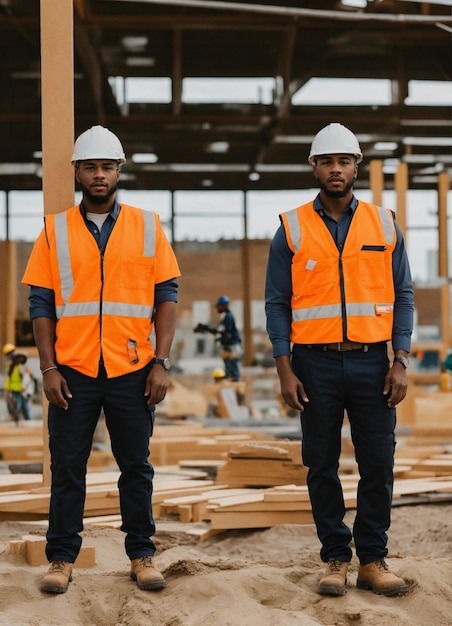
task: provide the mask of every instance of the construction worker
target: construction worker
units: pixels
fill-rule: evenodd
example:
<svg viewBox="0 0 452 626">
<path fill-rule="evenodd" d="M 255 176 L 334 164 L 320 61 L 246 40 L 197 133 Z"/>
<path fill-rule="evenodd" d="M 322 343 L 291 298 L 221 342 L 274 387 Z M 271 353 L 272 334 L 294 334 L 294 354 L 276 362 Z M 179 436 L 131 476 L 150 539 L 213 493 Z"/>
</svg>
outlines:
<svg viewBox="0 0 452 626">
<path fill-rule="evenodd" d="M 345 594 L 348 565 L 352 557 L 350 545 L 353 538 L 359 562 L 357 587 L 390 596 L 405 593 L 409 587 L 404 579 L 390 572 L 385 561 L 392 500 L 396 413 L 395 407 L 406 396 L 408 356 L 410 349 L 414 309 L 412 280 L 403 238 L 392 211 L 358 200 L 353 193 L 353 186 L 363 157 L 357 138 L 349 129 L 338 123 L 332 123 L 319 131 L 312 142 L 309 160 L 320 191 L 315 200 L 281 215 L 281 224 L 271 243 L 266 278 L 266 306 L 267 328 L 272 345 L 283 398 L 289 406 L 301 412 L 303 462 L 309 468 L 307 480 L 313 515 L 321 545 L 320 557 L 328 565 L 318 587 L 319 594 L 338 596 Z M 357 512 L 352 532 L 344 523 L 345 506 L 338 472 L 344 411 L 348 416 L 360 477 L 357 498 Z M 392 341 L 395 358 L 389 363 L 387 341 Z"/>
<path fill-rule="evenodd" d="M 10 362 L 7 367 L 6 379 L 4 385 L 5 391 L 8 395 L 8 405 L 12 419 L 18 426 L 22 416 L 26 421 L 30 421 L 29 398 L 30 381 L 34 381 L 31 371 L 26 365 L 28 357 L 26 353 L 14 350 L 10 355 Z"/>
<path fill-rule="evenodd" d="M 225 370 L 217 367 L 213 369 L 211 375 L 214 385 L 206 388 L 206 392 L 208 401 L 207 417 L 218 417 L 223 418 L 228 417 L 232 417 L 228 409 L 225 405 L 224 398 L 222 402 L 222 389 L 233 389 L 235 394 L 235 400 L 238 406 L 243 408 L 239 410 L 243 413 L 246 402 L 246 384 L 242 381 L 232 381 L 227 378 Z"/>
<path fill-rule="evenodd" d="M 94 126 L 79 136 L 75 143 L 72 161 L 76 180 L 82 191 L 82 203 L 61 213 L 46 216 L 45 225 L 34 246 L 22 282 L 30 286 L 30 311 L 43 379 L 43 389 L 49 402 L 48 417 L 52 479 L 46 554 L 51 566 L 41 582 L 41 590 L 50 593 L 65 593 L 72 578 L 73 564 L 80 550 L 86 487 L 86 466 L 99 414 L 103 409 L 114 455 L 121 473 L 118 484 L 126 552 L 131 562 L 130 576 L 140 589 L 155 590 L 165 586 L 164 578 L 153 563 L 155 526 L 151 506 L 153 469 L 149 461 L 149 441 L 153 429 L 155 405 L 162 401 L 168 388 L 169 355 L 175 329 L 179 269 L 175 256 L 156 214 L 118 203 L 116 196 L 121 164 L 125 163 L 124 150 L 117 136 L 103 126 Z M 155 347 L 149 338 L 155 330 Z"/>
<path fill-rule="evenodd" d="M 4 344 L 2 349 L 3 355 L 7 357 L 11 355 L 16 350 L 16 346 L 13 344 L 8 342 Z"/>
<path fill-rule="evenodd" d="M 239 332 L 237 328 L 234 316 L 229 307 L 230 302 L 228 296 L 222 295 L 217 300 L 215 305 L 221 321 L 216 325 L 216 331 L 218 335 L 218 339 L 222 349 L 221 354 L 225 365 L 226 378 L 234 382 L 238 382 L 240 378 L 239 364 L 242 356 L 241 339 Z"/>
<path fill-rule="evenodd" d="M 213 379 L 215 383 L 219 383 L 225 380 L 226 376 L 226 373 L 224 369 L 220 368 L 214 368 L 212 372 L 212 379 Z"/>
<path fill-rule="evenodd" d="M 8 372 L 9 367 L 12 363 L 12 358 L 17 347 L 12 342 L 6 342 L 2 348 L 2 352 L 5 357 L 6 361 L 5 370 L 5 379 L 4 388 L 6 405 L 9 417 L 11 421 L 18 422 L 17 418 L 16 403 L 14 397 L 11 392 L 7 390 L 8 382 L 7 384 Z"/>
<path fill-rule="evenodd" d="M 235 318 L 229 307 L 229 298 L 223 294 L 216 301 L 215 306 L 220 316 L 220 320 L 217 324 L 212 326 L 207 324 L 198 323 L 193 330 L 196 333 L 204 333 L 208 332 L 216 336 L 216 340 L 221 346 L 221 354 L 224 364 L 226 378 L 231 381 L 236 382 L 240 381 L 240 371 L 239 366 L 242 356 L 241 337 L 236 325 Z"/>
</svg>

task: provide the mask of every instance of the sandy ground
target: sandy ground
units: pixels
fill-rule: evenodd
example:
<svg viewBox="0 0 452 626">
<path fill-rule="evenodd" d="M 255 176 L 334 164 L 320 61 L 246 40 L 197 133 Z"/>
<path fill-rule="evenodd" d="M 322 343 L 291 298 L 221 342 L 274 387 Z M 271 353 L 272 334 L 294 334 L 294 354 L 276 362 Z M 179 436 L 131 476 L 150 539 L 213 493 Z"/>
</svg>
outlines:
<svg viewBox="0 0 452 626">
<path fill-rule="evenodd" d="M 159 592 L 141 592 L 129 578 L 128 562 L 123 549 L 123 533 L 113 528 L 87 527 L 84 532 L 84 545 L 96 546 L 96 565 L 91 569 L 76 569 L 67 593 L 55 596 L 42 594 L 37 585 L 47 566 L 32 567 L 18 556 L 9 554 L 9 541 L 30 533 L 45 534 L 45 525 L 11 522 L 0 522 L 0 626 L 318 626 L 444 626 L 452 624 L 452 504 L 427 504 L 414 506 L 394 507 L 389 547 L 389 567 L 410 581 L 410 591 L 403 597 L 388 598 L 356 588 L 357 562 L 352 560 L 346 595 L 337 599 L 316 594 L 317 583 L 324 569 L 318 555 L 319 545 L 313 526 L 285 525 L 257 531 L 229 531 L 201 541 L 176 529 L 169 531 L 163 520 L 156 536 L 158 548 L 155 561 L 166 577 L 167 588 Z M 347 522 L 352 522 L 354 515 L 353 511 L 347 513 Z"/>
</svg>

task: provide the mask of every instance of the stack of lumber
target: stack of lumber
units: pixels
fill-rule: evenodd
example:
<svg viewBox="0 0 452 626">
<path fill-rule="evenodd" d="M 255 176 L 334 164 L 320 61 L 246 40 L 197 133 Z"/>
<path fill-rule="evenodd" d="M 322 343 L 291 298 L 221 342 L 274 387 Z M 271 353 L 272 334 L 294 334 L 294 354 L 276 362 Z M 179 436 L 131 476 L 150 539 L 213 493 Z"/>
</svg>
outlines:
<svg viewBox="0 0 452 626">
<path fill-rule="evenodd" d="M 233 446 L 228 453 L 228 460 L 224 465 L 218 468 L 217 479 L 220 483 L 225 483 L 232 487 L 273 486 L 292 483 L 298 485 L 306 484 L 307 469 L 301 462 L 301 446 L 299 441 L 279 441 L 253 442 Z"/>
<path fill-rule="evenodd" d="M 176 425 L 167 425 L 157 424 L 150 444 L 150 460 L 154 466 L 163 466 L 176 464 L 183 460 L 198 460 L 202 459 L 216 460 L 225 459 L 228 451 L 236 443 L 258 440 L 275 440 L 273 436 L 259 433 L 244 429 L 206 428 L 204 424 L 181 423 Z M 42 424 L 15 427 L 11 422 L 0 426 L 0 460 L 4 462 L 43 462 L 43 441 L 47 441 L 47 435 L 44 436 Z M 108 445 L 101 449 L 92 448 L 88 464 L 89 469 L 116 468 L 116 463 Z"/>
<path fill-rule="evenodd" d="M 217 531 L 231 529 L 256 528 L 265 528 L 282 524 L 312 524 L 313 520 L 307 487 L 300 485 L 283 485 L 269 488 L 235 490 L 226 488 L 214 491 L 208 490 L 193 497 L 174 497 L 163 500 L 159 507 L 159 515 L 178 515 L 181 522 L 208 522 L 210 529 Z M 394 506 L 403 504 L 430 501 L 429 496 L 441 494 L 452 499 L 452 475 L 442 478 L 416 479 L 396 479 L 394 487 Z M 342 483 L 346 509 L 356 508 L 357 475 L 343 477 Z M 431 501 L 438 501 L 433 496 Z"/>
<path fill-rule="evenodd" d="M 301 461 L 300 441 L 286 441 L 273 438 L 255 438 L 252 433 L 235 431 L 227 433 L 213 429 L 206 438 L 204 428 L 193 428 L 198 436 L 189 436 L 188 429 L 181 428 L 185 433 L 187 453 L 182 448 L 173 456 L 194 456 L 191 450 L 206 439 L 215 456 L 220 450 L 228 449 L 223 463 L 209 459 L 210 455 L 203 450 L 204 461 L 191 461 L 192 468 L 188 469 L 187 461 L 164 467 L 156 466 L 153 501 L 155 517 L 175 517 L 183 523 L 207 524 L 202 533 L 237 528 L 257 528 L 288 523 L 312 523 L 312 515 L 306 485 L 306 470 Z M 394 504 L 423 502 L 440 498 L 452 498 L 452 453 L 449 445 L 414 445 L 411 437 L 397 445 L 395 471 Z M 19 475 L 0 475 L 0 520 L 22 520 L 45 519 L 48 513 L 49 501 L 49 487 L 42 484 L 42 477 L 26 474 L 21 485 Z M 115 516 L 115 524 L 120 511 L 117 484 L 118 471 L 100 472 L 88 471 L 85 518 Z M 356 507 L 356 492 L 359 478 L 354 460 L 345 446 L 341 460 L 341 477 L 346 508 Z M 174 441 L 178 444 L 177 427 L 170 427 L 170 431 L 162 428 L 156 441 L 160 438 L 170 447 Z M 208 479 L 205 471 L 192 469 L 195 463 L 200 467 L 204 464 L 217 464 L 217 480 Z"/>
<path fill-rule="evenodd" d="M 47 435 L 44 431 L 41 423 L 15 426 L 11 421 L 0 425 L 0 461 L 13 464 L 20 463 L 43 463 L 43 441 L 47 441 Z M 114 467 L 116 464 L 108 445 L 105 449 L 92 449 L 88 464 L 89 468 L 103 468 Z"/>
<path fill-rule="evenodd" d="M 10 461 L 42 461 L 43 439 L 43 430 L 42 425 L 18 426 L 11 422 L 8 422 L 0 425 L 0 459 L 5 462 Z"/>
<path fill-rule="evenodd" d="M 0 491 L 0 520 L 33 520 L 46 518 L 49 510 L 50 490 L 48 486 L 42 486 L 42 475 L 24 475 L 24 485 L 17 485 L 17 474 L 11 490 Z M 176 495 L 193 495 L 206 490 L 216 488 L 213 481 L 206 480 L 203 473 L 182 471 L 175 468 L 166 468 L 155 472 L 153 501 L 156 507 L 166 498 Z M 87 490 L 85 508 L 85 517 L 119 514 L 119 496 L 117 486 L 119 471 L 109 472 L 87 472 Z M 1 475 L 0 484 L 7 485 L 10 481 L 10 475 Z M 36 484 L 30 488 L 31 480 Z M 38 477 L 41 481 L 38 485 Z"/>
</svg>

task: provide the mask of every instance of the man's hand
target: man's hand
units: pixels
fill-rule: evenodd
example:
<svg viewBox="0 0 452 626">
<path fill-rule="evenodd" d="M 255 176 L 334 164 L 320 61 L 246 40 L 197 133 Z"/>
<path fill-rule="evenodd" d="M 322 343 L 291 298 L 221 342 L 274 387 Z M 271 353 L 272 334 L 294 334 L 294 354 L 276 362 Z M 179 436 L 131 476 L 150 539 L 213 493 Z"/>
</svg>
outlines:
<svg viewBox="0 0 452 626">
<path fill-rule="evenodd" d="M 152 368 L 147 377 L 144 394 L 145 396 L 149 396 L 147 402 L 148 405 L 155 405 L 161 402 L 165 398 L 169 384 L 168 374 L 165 368 L 160 365 L 156 364 Z"/>
<path fill-rule="evenodd" d="M 394 407 L 404 399 L 406 395 L 408 386 L 406 370 L 402 363 L 393 363 L 392 367 L 389 370 L 385 378 L 385 383 L 383 393 L 384 395 L 388 396 L 387 401 L 388 405 L 390 408 Z"/>
<path fill-rule="evenodd" d="M 43 390 L 48 401 L 52 404 L 60 408 L 67 410 L 69 405 L 67 399 L 71 399 L 72 395 L 67 384 L 66 380 L 57 369 L 51 369 L 43 375 Z"/>
<path fill-rule="evenodd" d="M 281 356 L 276 358 L 276 365 L 280 381 L 281 393 L 283 398 L 287 405 L 296 410 L 303 411 L 304 409 L 302 402 L 309 402 L 302 383 L 293 372 L 290 363 L 290 358 L 287 356 Z"/>
</svg>

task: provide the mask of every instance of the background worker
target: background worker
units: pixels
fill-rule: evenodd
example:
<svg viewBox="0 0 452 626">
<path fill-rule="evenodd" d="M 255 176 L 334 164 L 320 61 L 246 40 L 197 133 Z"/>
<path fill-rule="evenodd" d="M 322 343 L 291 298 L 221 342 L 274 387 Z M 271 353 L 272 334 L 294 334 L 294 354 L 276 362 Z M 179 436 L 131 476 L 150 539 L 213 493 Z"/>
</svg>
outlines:
<svg viewBox="0 0 452 626">
<path fill-rule="evenodd" d="M 229 298 L 224 295 L 218 298 L 215 304 L 216 309 L 220 316 L 220 320 L 216 325 L 212 326 L 200 323 L 194 328 L 194 332 L 199 333 L 203 333 L 208 332 L 216 336 L 216 340 L 221 344 L 221 356 L 224 362 L 225 374 L 226 379 L 235 382 L 240 381 L 240 369 L 239 365 L 242 357 L 241 337 L 236 325 L 235 318 L 229 307 Z"/>
<path fill-rule="evenodd" d="M 321 558 L 328 565 L 318 588 L 320 594 L 338 596 L 345 593 L 348 564 L 352 557 L 350 543 L 353 537 L 359 562 L 357 586 L 389 596 L 404 593 L 409 588 L 404 580 L 390 572 L 385 561 L 392 500 L 396 413 L 395 406 L 406 396 L 408 355 L 410 348 L 414 307 L 411 275 L 402 235 L 392 212 L 358 200 L 352 192 L 362 154 L 356 136 L 341 124 L 332 123 L 318 132 L 313 141 L 309 157 L 320 191 L 315 200 L 281 215 L 281 224 L 273 239 L 269 255 L 266 282 L 266 304 L 267 328 L 272 345 L 283 398 L 289 406 L 301 412 L 303 462 L 309 468 L 307 480 L 314 519 L 321 544 Z M 348 416 L 360 477 L 357 496 L 357 510 L 352 533 L 344 523 L 345 507 L 338 471 L 344 410 Z M 391 340 L 395 358 L 390 364 L 387 353 L 387 340 Z"/>
<path fill-rule="evenodd" d="M 218 335 L 218 340 L 222 349 L 221 355 L 223 359 L 226 373 L 226 378 L 237 383 L 240 379 L 240 370 L 239 365 L 242 357 L 241 338 L 237 328 L 235 318 L 229 307 L 229 298 L 223 295 L 218 298 L 215 305 L 218 313 L 220 316 L 220 320 L 216 327 L 216 332 Z"/>
<path fill-rule="evenodd" d="M 63 594 L 71 581 L 73 564 L 80 550 L 86 487 L 86 467 L 99 414 L 103 409 L 114 455 L 120 471 L 118 486 L 126 552 L 131 562 L 130 576 L 141 589 L 155 590 L 165 586 L 164 578 L 153 564 L 155 524 L 152 513 L 153 468 L 149 462 L 149 440 L 153 430 L 155 405 L 162 401 L 168 388 L 169 355 L 175 328 L 179 267 L 156 214 L 118 203 L 116 197 L 121 164 L 126 162 L 119 138 L 103 126 L 95 126 L 78 136 L 72 158 L 76 179 L 82 191 L 82 203 L 59 214 L 46 216 L 45 226 L 34 245 L 23 279 L 30 287 L 30 310 L 43 378 L 43 388 L 49 403 L 48 418 L 52 479 L 46 554 L 51 566 L 41 582 L 41 591 Z M 149 340 L 154 328 L 155 346 Z"/>
<path fill-rule="evenodd" d="M 7 341 L 2 348 L 2 352 L 5 358 L 6 363 L 5 368 L 5 381 L 6 383 L 7 373 L 9 366 L 12 362 L 12 357 L 16 349 L 15 345 Z M 5 399 L 6 405 L 9 417 L 11 421 L 16 421 L 16 413 L 15 402 L 13 397 L 11 393 L 7 391 L 5 384 L 4 383 Z"/>
<path fill-rule="evenodd" d="M 214 368 L 211 375 L 214 384 L 206 387 L 206 393 L 208 402 L 207 417 L 221 417 L 219 418 L 231 417 L 227 410 L 223 395 L 223 389 L 234 389 L 237 406 L 242 407 L 247 407 L 246 388 L 246 383 L 242 381 L 234 382 L 226 378 L 225 370 L 221 368 Z"/>
<path fill-rule="evenodd" d="M 28 400 L 28 394 L 30 386 L 30 380 L 33 380 L 32 373 L 26 365 L 27 359 L 27 354 L 15 350 L 10 355 L 10 361 L 7 367 L 6 376 L 4 385 L 5 391 L 8 396 L 7 404 L 10 415 L 17 426 L 22 418 L 27 421 L 30 421 L 30 416 Z"/>
</svg>

